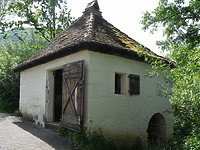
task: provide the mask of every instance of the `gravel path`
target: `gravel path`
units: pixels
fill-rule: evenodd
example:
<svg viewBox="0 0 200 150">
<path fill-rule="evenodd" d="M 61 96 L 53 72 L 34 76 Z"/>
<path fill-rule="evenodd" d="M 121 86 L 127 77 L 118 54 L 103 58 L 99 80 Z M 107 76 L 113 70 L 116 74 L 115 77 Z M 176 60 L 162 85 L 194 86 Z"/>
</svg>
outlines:
<svg viewBox="0 0 200 150">
<path fill-rule="evenodd" d="M 22 118 L 3 113 L 0 113 L 0 150 L 55 150 L 71 150 L 70 146 L 66 140 L 66 139 L 59 136 L 54 132 L 45 128 L 41 127 Z"/>
</svg>

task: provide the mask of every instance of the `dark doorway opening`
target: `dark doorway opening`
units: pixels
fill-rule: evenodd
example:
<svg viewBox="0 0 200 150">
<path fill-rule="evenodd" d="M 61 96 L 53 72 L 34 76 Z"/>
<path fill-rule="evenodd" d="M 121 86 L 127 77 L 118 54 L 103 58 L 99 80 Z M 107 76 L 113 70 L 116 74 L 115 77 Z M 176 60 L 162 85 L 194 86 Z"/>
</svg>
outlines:
<svg viewBox="0 0 200 150">
<path fill-rule="evenodd" d="M 157 113 L 153 115 L 150 120 L 149 123 L 147 131 L 148 135 L 148 146 L 151 147 L 164 147 L 166 144 L 166 124 L 164 116 L 159 113 Z"/>
<path fill-rule="evenodd" d="M 62 69 L 60 69 L 55 71 L 54 72 L 54 120 L 55 122 L 59 122 L 61 118 L 62 110 L 62 79 L 63 81 L 62 76 Z"/>
</svg>

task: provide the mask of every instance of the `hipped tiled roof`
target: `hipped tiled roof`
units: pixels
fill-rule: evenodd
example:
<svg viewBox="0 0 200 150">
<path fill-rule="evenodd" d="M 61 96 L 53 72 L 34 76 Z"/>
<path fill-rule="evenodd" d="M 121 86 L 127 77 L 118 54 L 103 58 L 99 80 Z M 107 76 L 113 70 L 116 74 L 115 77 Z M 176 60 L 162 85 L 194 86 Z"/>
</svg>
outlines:
<svg viewBox="0 0 200 150">
<path fill-rule="evenodd" d="M 82 50 L 87 49 L 91 51 L 95 51 L 108 54 L 116 55 L 124 57 L 141 61 L 144 61 L 144 56 L 139 55 L 138 52 L 142 52 L 141 53 L 157 59 L 161 59 L 165 60 L 165 58 L 157 55 L 151 51 L 147 48 L 143 47 L 142 50 L 138 47 L 140 44 L 116 28 L 105 20 L 101 15 L 97 1 L 92 1 L 94 2 L 89 3 L 84 12 L 82 16 L 73 23 L 67 28 L 61 32 L 42 49 L 32 57 L 12 69 L 16 72 L 18 71 L 22 71 L 35 66 L 45 63 L 50 61 Z"/>
</svg>

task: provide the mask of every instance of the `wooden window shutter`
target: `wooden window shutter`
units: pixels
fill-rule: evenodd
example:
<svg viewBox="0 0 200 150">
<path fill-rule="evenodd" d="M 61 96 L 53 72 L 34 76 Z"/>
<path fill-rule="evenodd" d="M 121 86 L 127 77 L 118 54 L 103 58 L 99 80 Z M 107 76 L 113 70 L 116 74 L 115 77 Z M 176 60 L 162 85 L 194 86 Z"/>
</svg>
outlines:
<svg viewBox="0 0 200 150">
<path fill-rule="evenodd" d="M 77 131 L 80 131 L 82 126 L 83 120 L 83 106 L 84 82 L 84 75 L 85 65 L 85 61 L 79 61 L 68 64 L 66 64 L 63 69 L 63 75 L 62 102 L 62 125 L 67 128 Z"/>
<path fill-rule="evenodd" d="M 132 95 L 139 95 L 140 93 L 140 76 L 138 75 L 131 74 L 127 77 L 129 77 L 129 94 Z"/>
</svg>

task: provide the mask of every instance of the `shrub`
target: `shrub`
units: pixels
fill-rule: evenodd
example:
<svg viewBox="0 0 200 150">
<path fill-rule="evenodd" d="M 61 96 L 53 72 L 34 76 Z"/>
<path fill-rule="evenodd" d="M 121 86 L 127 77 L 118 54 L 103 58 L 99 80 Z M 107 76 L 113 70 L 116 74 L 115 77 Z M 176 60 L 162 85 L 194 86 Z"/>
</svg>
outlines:
<svg viewBox="0 0 200 150">
<path fill-rule="evenodd" d="M 14 113 L 15 116 L 22 117 L 22 113 L 20 109 L 17 109 Z"/>
<path fill-rule="evenodd" d="M 184 149 L 191 150 L 199 150 L 200 148 L 200 131 L 198 128 L 197 130 L 192 132 L 192 134 L 185 139 L 184 148 Z"/>
<path fill-rule="evenodd" d="M 105 137 L 100 129 L 96 129 L 98 130 L 82 130 L 81 132 L 77 132 L 69 130 L 68 131 L 68 135 L 69 141 L 79 148 L 79 149 L 84 150 L 117 150 L 118 148 L 119 147 L 110 140 L 106 137 Z"/>
<path fill-rule="evenodd" d="M 67 134 L 66 129 L 63 127 L 62 126 L 60 122 L 59 125 L 57 127 L 56 132 L 61 136 L 66 136 Z"/>
<path fill-rule="evenodd" d="M 69 141 L 80 149 L 83 150 L 123 150 L 139 150 L 143 149 L 142 145 L 139 139 L 138 138 L 135 144 L 135 145 L 130 146 L 128 145 L 121 145 L 117 143 L 116 143 L 107 137 L 103 135 L 103 133 L 101 129 L 92 130 L 90 129 L 85 129 L 80 132 L 76 132 L 74 131 L 68 130 L 68 137 Z"/>
</svg>

